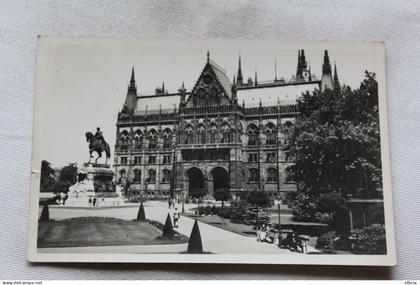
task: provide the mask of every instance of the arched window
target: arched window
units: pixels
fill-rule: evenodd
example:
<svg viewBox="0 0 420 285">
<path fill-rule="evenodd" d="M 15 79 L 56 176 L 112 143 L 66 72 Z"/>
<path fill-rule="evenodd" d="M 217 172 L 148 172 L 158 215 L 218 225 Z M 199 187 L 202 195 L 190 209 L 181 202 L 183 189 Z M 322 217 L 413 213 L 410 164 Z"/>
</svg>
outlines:
<svg viewBox="0 0 420 285">
<path fill-rule="evenodd" d="M 258 144 L 258 127 L 253 124 L 251 124 L 248 128 L 247 132 L 248 136 L 248 145 L 253 146 Z"/>
<path fill-rule="evenodd" d="M 209 137 L 210 143 L 216 143 L 216 138 L 217 128 L 215 124 L 214 123 L 210 125 L 209 132 Z"/>
<path fill-rule="evenodd" d="M 164 133 L 163 134 L 163 148 L 171 148 L 172 146 L 172 131 L 169 129 L 165 129 Z"/>
<path fill-rule="evenodd" d="M 231 129 L 229 125 L 230 124 L 224 123 L 222 127 L 222 143 L 228 143 L 232 140 L 230 138 L 231 136 Z"/>
<path fill-rule="evenodd" d="M 252 168 L 250 169 L 249 170 L 249 178 L 248 182 L 253 183 L 255 183 L 259 181 L 258 169 Z"/>
<path fill-rule="evenodd" d="M 133 173 L 134 172 L 133 182 L 135 183 L 137 183 L 141 182 L 141 170 L 137 169 L 134 169 Z"/>
<path fill-rule="evenodd" d="M 171 178 L 171 171 L 167 169 L 164 169 L 162 172 L 162 183 L 169 183 Z"/>
<path fill-rule="evenodd" d="M 123 151 L 128 149 L 129 143 L 129 135 L 128 131 L 125 130 L 120 133 L 120 150 L 124 150 Z"/>
<path fill-rule="evenodd" d="M 148 140 L 149 138 L 149 149 L 156 149 L 157 147 L 157 132 L 153 129 L 149 131 Z"/>
<path fill-rule="evenodd" d="M 148 175 L 147 182 L 150 183 L 155 183 L 156 179 L 156 174 L 155 170 L 151 169 L 148 171 Z"/>
<path fill-rule="evenodd" d="M 191 125 L 187 125 L 184 130 L 185 138 L 185 139 L 184 143 L 187 144 L 193 144 L 193 129 Z"/>
<path fill-rule="evenodd" d="M 142 148 L 143 136 L 142 132 L 140 130 L 136 130 L 134 136 L 135 145 L 135 149 L 140 149 Z"/>
<path fill-rule="evenodd" d="M 274 124 L 270 123 L 268 125 L 267 123 L 265 134 L 266 132 L 266 144 L 269 145 L 275 145 L 276 143 L 276 132 Z"/>
<path fill-rule="evenodd" d="M 238 136 L 238 140 L 241 144 L 242 143 L 242 139 L 243 129 L 242 123 L 239 123 Z"/>
<path fill-rule="evenodd" d="M 292 133 L 293 123 L 289 121 L 287 121 L 284 125 L 283 131 L 283 135 L 284 139 L 283 140 L 284 146 L 286 146 L 287 147 L 289 143 L 290 137 Z"/>
<path fill-rule="evenodd" d="M 267 171 L 267 182 L 271 183 L 273 182 L 277 182 L 277 172 L 275 168 L 269 168 Z"/>
<path fill-rule="evenodd" d="M 119 172 L 120 176 L 120 178 L 124 178 L 126 173 L 126 170 L 125 169 L 121 169 Z"/>
<path fill-rule="evenodd" d="M 202 144 L 206 143 L 205 142 L 205 129 L 203 125 L 201 123 L 197 128 L 197 143 Z"/>
</svg>

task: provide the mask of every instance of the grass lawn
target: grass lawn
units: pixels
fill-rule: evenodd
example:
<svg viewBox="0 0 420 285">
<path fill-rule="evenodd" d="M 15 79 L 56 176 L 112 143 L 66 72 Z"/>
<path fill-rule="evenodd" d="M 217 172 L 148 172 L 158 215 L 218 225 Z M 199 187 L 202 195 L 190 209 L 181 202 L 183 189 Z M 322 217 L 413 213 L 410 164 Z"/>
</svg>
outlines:
<svg viewBox="0 0 420 285">
<path fill-rule="evenodd" d="M 197 216 L 194 214 L 181 214 L 188 217 L 192 217 L 196 219 L 201 222 L 229 231 L 240 234 L 244 236 L 256 236 L 256 230 L 250 225 L 241 224 L 233 223 L 228 219 L 225 218 L 223 224 L 221 217 L 215 215 L 213 216 Z"/>
<path fill-rule="evenodd" d="M 72 247 L 95 246 L 139 245 L 172 244 L 188 243 L 188 237 L 177 233 L 172 240 L 155 239 L 162 234 L 162 231 L 156 226 L 157 222 L 153 221 L 154 226 L 148 222 L 141 222 L 124 220 L 111 218 L 105 219 L 97 217 L 83 217 L 78 219 L 73 219 L 45 222 L 40 222 L 38 228 L 38 247 Z"/>
</svg>

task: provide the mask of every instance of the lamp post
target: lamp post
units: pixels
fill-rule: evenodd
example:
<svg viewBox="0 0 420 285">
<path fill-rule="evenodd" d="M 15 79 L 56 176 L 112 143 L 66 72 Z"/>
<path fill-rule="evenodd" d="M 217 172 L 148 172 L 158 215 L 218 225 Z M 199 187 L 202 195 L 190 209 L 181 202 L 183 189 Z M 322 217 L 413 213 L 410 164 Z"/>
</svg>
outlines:
<svg viewBox="0 0 420 285">
<path fill-rule="evenodd" d="M 278 192 L 277 200 L 276 201 L 278 213 L 278 247 L 282 246 L 281 245 L 282 238 L 281 231 L 281 222 L 280 209 L 280 205 L 281 201 L 280 192 Z"/>
</svg>

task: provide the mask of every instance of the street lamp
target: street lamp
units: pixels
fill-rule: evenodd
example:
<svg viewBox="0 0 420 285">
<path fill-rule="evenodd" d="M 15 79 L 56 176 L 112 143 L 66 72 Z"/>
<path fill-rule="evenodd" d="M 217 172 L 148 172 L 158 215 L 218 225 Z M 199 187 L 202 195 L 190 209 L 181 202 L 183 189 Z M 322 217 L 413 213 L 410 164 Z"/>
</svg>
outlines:
<svg viewBox="0 0 420 285">
<path fill-rule="evenodd" d="M 280 194 L 280 190 L 278 193 L 277 200 L 275 200 L 275 204 L 277 204 L 278 212 L 278 247 L 282 246 L 281 245 L 282 236 L 281 233 L 281 222 L 280 209 L 281 199 Z"/>
</svg>

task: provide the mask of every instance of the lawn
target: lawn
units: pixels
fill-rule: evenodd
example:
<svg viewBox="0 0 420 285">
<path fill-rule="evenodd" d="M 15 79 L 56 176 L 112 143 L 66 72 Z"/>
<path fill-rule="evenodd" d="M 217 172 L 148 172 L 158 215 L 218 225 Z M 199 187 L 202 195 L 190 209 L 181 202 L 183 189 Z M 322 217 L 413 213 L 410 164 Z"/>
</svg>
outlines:
<svg viewBox="0 0 420 285">
<path fill-rule="evenodd" d="M 197 216 L 194 214 L 181 214 L 190 217 L 191 217 L 198 220 L 199 221 L 213 226 L 245 236 L 256 236 L 256 230 L 252 228 L 254 227 L 251 225 L 249 225 L 233 223 L 229 219 L 225 218 L 223 224 L 221 217 L 213 215 L 214 216 Z"/>
<path fill-rule="evenodd" d="M 112 218 L 92 217 L 82 217 L 58 221 L 40 222 L 38 228 L 38 248 L 53 247 L 73 247 L 96 246 L 140 245 L 173 244 L 187 243 L 189 239 L 185 236 L 177 233 L 172 240 L 157 239 L 163 232 L 155 225 L 162 226 L 155 221 L 139 222 Z"/>
</svg>

